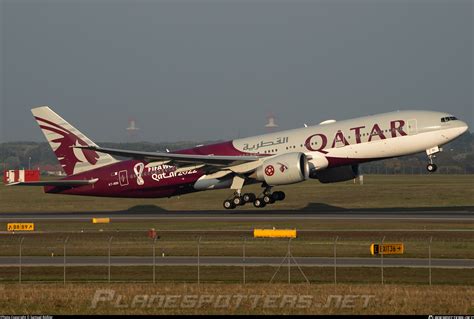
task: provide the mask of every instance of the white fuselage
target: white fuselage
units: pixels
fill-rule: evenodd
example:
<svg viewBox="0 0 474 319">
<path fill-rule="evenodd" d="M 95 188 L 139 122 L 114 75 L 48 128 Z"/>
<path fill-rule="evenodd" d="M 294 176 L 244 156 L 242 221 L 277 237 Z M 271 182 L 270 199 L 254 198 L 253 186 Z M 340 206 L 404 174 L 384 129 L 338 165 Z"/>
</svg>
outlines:
<svg viewBox="0 0 474 319">
<path fill-rule="evenodd" d="M 303 152 L 311 158 L 310 162 L 316 169 L 337 166 L 411 154 L 427 150 L 447 143 L 465 132 L 468 128 L 467 124 L 446 113 L 427 111 L 399 111 L 341 121 L 325 121 L 329 123 L 234 140 L 232 145 L 239 151 L 246 154 L 273 155 L 291 152 Z"/>
</svg>

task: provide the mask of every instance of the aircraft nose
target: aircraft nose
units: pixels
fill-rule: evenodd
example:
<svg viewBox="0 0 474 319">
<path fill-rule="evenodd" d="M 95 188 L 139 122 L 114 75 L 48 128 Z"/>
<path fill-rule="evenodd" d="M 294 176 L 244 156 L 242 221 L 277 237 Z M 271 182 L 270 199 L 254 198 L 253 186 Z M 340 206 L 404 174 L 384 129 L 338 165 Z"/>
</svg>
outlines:
<svg viewBox="0 0 474 319">
<path fill-rule="evenodd" d="M 469 127 L 468 127 L 467 123 L 466 123 L 462 121 L 460 121 L 460 125 L 459 127 L 461 131 L 461 135 L 462 134 L 467 131 Z"/>
</svg>

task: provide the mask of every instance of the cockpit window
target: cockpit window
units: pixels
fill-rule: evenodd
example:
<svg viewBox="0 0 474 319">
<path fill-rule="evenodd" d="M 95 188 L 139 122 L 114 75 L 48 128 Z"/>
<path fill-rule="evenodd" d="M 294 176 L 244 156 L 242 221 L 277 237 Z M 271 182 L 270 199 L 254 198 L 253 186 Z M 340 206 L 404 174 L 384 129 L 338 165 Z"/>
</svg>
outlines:
<svg viewBox="0 0 474 319">
<path fill-rule="evenodd" d="M 449 116 L 451 117 L 445 117 L 441 118 L 441 122 L 448 122 L 453 120 L 457 120 L 457 118 L 453 116 Z"/>
</svg>

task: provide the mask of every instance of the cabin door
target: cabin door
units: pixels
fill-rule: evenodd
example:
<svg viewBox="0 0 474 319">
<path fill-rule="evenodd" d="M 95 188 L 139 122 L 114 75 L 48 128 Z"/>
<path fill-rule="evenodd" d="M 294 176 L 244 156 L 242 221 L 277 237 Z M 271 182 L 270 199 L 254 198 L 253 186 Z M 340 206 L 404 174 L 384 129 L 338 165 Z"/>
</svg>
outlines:
<svg viewBox="0 0 474 319">
<path fill-rule="evenodd" d="M 407 121 L 407 127 L 408 135 L 413 135 L 417 134 L 417 120 L 415 119 L 411 119 Z"/>
</svg>

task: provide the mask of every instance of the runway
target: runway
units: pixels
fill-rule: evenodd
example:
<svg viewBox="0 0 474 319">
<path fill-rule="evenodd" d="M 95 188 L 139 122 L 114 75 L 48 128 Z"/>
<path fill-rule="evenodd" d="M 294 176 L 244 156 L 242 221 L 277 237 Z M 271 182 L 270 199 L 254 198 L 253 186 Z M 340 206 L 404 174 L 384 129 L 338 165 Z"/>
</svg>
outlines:
<svg viewBox="0 0 474 319">
<path fill-rule="evenodd" d="M 309 210 L 281 211 L 250 210 L 214 211 L 164 211 L 160 210 L 156 211 L 138 212 L 129 211 L 109 212 L 62 212 L 40 213 L 29 212 L 25 213 L 0 213 L 0 222 L 29 221 L 33 222 L 44 221 L 89 221 L 94 217 L 110 217 L 112 220 L 123 221 L 156 220 L 217 221 L 240 221 L 238 222 L 267 221 L 308 220 L 389 220 L 414 221 L 418 220 L 427 221 L 455 221 L 474 222 L 474 212 L 471 210 L 419 210 L 405 209 L 368 210 L 345 210 L 329 211 Z"/>
<path fill-rule="evenodd" d="M 278 266 L 284 262 L 286 266 L 288 261 L 281 257 L 237 257 L 205 256 L 199 258 L 199 265 L 204 266 L 251 266 Z M 378 257 L 367 258 L 351 257 L 338 257 L 335 264 L 339 267 L 381 267 L 382 263 L 382 258 Z M 429 267 L 429 260 L 426 258 L 397 258 L 385 256 L 383 262 L 383 267 L 407 267 L 422 268 Z M 66 262 L 67 266 L 108 266 L 108 256 L 71 256 L 66 258 Z M 153 257 L 143 256 L 111 256 L 111 266 L 149 266 L 153 265 Z M 198 257 L 194 256 L 164 257 L 158 256 L 155 260 L 155 264 L 159 266 L 197 266 L 198 262 Z M 64 266 L 64 261 L 63 257 L 23 256 L 21 262 L 23 266 Z M 457 268 L 474 269 L 474 259 L 431 259 L 431 268 Z M 307 266 L 334 267 L 334 258 L 330 257 L 296 257 L 290 261 L 292 265 Z M 11 257 L 2 256 L 0 259 L 0 266 L 18 266 L 20 262 L 19 256 Z"/>
</svg>

